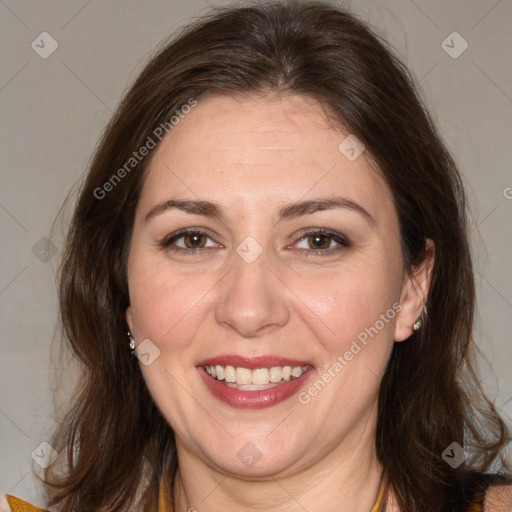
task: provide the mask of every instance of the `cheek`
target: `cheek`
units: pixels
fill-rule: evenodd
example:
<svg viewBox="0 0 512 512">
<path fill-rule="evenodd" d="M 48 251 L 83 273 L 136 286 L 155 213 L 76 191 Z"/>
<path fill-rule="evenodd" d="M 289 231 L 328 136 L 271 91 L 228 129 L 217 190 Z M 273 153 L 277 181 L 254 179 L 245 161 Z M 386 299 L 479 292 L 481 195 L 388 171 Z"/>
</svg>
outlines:
<svg viewBox="0 0 512 512">
<path fill-rule="evenodd" d="M 209 273 L 190 275 L 177 274 L 170 269 L 168 265 L 157 264 L 153 261 L 145 263 L 142 259 L 133 263 L 129 273 L 130 297 L 134 326 L 134 331 L 138 339 L 148 338 L 158 346 L 164 345 L 172 338 L 175 349 L 185 342 L 194 334 L 190 330 L 197 327 L 197 320 L 207 303 L 207 292 L 214 286 L 215 281 Z"/>
<path fill-rule="evenodd" d="M 315 288 L 309 286 L 298 287 L 298 293 L 307 307 L 302 307 L 302 323 L 309 326 L 317 345 L 311 348 L 320 363 L 316 376 L 299 396 L 300 403 L 313 408 L 317 417 L 326 417 L 333 428 L 345 429 L 352 420 L 363 414 L 378 391 L 394 342 L 394 328 L 396 316 L 401 307 L 398 302 L 399 294 L 395 281 L 395 276 L 367 266 L 364 272 L 347 272 L 316 280 Z"/>
<path fill-rule="evenodd" d="M 304 322 L 315 330 L 316 337 L 321 340 L 324 347 L 330 354 L 345 351 L 352 340 L 363 340 L 369 329 L 375 338 L 375 327 L 379 336 L 392 339 L 396 309 L 392 306 L 399 299 L 396 271 L 386 270 L 384 266 L 373 264 L 352 266 L 350 270 L 304 278 L 298 278 L 292 286 L 302 305 L 300 309 Z"/>
</svg>

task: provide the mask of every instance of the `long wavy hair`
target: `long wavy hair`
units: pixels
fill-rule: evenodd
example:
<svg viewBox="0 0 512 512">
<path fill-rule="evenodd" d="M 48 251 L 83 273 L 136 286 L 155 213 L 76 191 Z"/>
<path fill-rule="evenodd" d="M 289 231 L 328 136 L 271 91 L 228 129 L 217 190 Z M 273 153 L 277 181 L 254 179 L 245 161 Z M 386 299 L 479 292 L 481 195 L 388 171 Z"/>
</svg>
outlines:
<svg viewBox="0 0 512 512">
<path fill-rule="evenodd" d="M 457 167 L 437 132 L 409 72 L 388 46 L 371 28 L 346 11 L 323 2 L 278 1 L 218 9 L 186 27 L 158 50 L 124 97 L 102 137 L 79 192 L 64 251 L 60 272 L 60 307 L 63 336 L 81 367 L 80 385 L 53 441 L 62 457 L 46 474 L 50 504 L 63 511 L 92 511 L 157 510 L 159 484 L 164 480 L 170 500 L 178 462 L 174 435 L 149 394 L 137 360 L 129 351 L 125 310 L 129 304 L 126 265 L 134 214 L 153 149 L 142 159 L 133 155 L 151 139 L 157 146 L 162 125 L 172 136 L 170 119 L 192 99 L 200 103 L 202 95 L 274 92 L 307 96 L 320 102 L 335 122 L 349 130 L 363 142 L 392 193 L 398 215 L 404 268 L 409 269 L 423 261 L 426 237 L 434 240 L 436 252 L 425 323 L 406 343 L 395 343 L 380 389 L 375 447 L 401 511 L 445 511 L 457 500 L 456 491 L 470 471 L 484 472 L 497 466 L 508 470 L 502 454 L 510 434 L 492 402 L 485 396 L 475 366 L 475 347 L 472 337 L 475 294 L 464 191 Z M 442 452 L 455 441 L 470 453 L 464 464 L 454 469 L 442 459 Z"/>
</svg>

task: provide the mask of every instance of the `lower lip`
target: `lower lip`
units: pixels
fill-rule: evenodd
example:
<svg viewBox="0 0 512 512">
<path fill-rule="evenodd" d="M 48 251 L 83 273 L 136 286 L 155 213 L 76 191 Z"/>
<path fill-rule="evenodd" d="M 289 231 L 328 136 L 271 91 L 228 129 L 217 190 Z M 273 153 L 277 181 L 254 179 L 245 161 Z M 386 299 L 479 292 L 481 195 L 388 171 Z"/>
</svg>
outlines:
<svg viewBox="0 0 512 512">
<path fill-rule="evenodd" d="M 313 367 L 308 368 L 299 378 L 262 390 L 243 390 L 232 388 L 209 376 L 202 366 L 197 368 L 209 390 L 215 397 L 233 407 L 248 409 L 262 409 L 276 405 L 291 397 L 298 391 L 313 372 Z"/>
</svg>

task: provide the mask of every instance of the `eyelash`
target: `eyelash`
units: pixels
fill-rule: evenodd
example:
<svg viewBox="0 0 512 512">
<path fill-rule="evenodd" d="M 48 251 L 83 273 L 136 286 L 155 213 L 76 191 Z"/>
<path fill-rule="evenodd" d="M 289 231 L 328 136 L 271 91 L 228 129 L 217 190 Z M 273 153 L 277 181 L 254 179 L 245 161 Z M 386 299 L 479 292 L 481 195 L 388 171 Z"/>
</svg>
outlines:
<svg viewBox="0 0 512 512">
<path fill-rule="evenodd" d="M 319 235 L 329 238 L 339 245 L 333 249 L 299 249 L 299 254 L 309 256 L 327 256 L 351 246 L 351 243 L 347 237 L 339 233 L 322 228 L 317 229 L 305 232 L 300 235 L 296 243 L 300 242 L 312 236 Z M 188 234 L 206 235 L 209 238 L 211 238 L 209 234 L 199 229 L 193 228 L 185 228 L 170 236 L 164 239 L 159 245 L 163 248 L 174 253 L 179 252 L 185 255 L 198 254 L 200 249 L 205 250 L 212 249 L 212 247 L 198 248 L 192 248 L 170 247 L 170 245 Z"/>
</svg>

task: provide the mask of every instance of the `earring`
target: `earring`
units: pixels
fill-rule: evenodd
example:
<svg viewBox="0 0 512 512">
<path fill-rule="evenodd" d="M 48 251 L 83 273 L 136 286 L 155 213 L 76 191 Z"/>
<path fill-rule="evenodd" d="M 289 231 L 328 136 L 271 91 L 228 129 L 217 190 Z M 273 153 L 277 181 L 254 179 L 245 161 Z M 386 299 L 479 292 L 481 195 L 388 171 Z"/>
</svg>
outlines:
<svg viewBox="0 0 512 512">
<path fill-rule="evenodd" d="M 127 332 L 130 341 L 129 346 L 132 352 L 135 350 L 135 340 L 133 336 L 129 330 L 128 333 Z"/>
<path fill-rule="evenodd" d="M 427 314 L 427 303 L 426 301 L 422 299 L 423 305 L 423 311 L 420 317 L 413 325 L 412 329 L 415 332 L 419 331 L 423 323 L 423 319 Z"/>
</svg>

